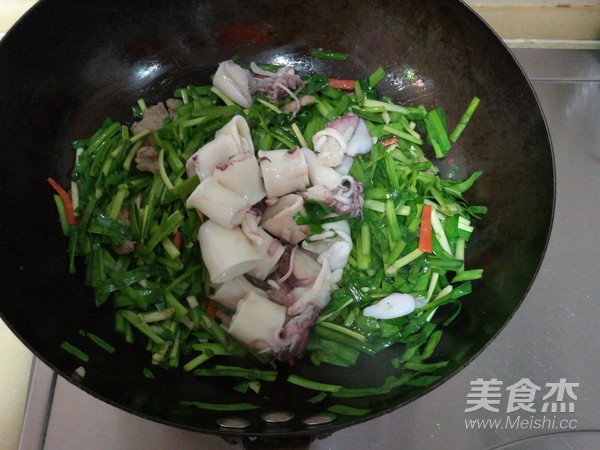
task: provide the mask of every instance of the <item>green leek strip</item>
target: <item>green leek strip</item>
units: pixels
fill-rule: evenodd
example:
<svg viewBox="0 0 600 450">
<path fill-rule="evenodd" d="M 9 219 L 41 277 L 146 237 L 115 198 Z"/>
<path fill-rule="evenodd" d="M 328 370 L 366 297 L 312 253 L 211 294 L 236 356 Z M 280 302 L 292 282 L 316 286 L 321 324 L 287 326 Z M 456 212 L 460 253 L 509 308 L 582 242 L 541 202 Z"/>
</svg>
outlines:
<svg viewBox="0 0 600 450">
<path fill-rule="evenodd" d="M 466 242 L 464 238 L 458 238 L 456 239 L 455 250 L 455 258 L 459 260 L 464 261 L 465 257 L 465 248 Z"/>
<path fill-rule="evenodd" d="M 253 380 L 274 381 L 277 377 L 278 372 L 274 370 L 269 371 L 265 370 L 242 368 L 244 367 L 222 366 L 217 365 L 213 368 L 203 368 L 194 370 L 194 375 L 205 376 L 216 376 L 242 378 Z"/>
<path fill-rule="evenodd" d="M 256 100 L 263 105 L 277 114 L 283 114 L 283 113 L 280 108 L 279 108 L 275 105 L 272 103 L 260 98 L 257 98 Z"/>
<path fill-rule="evenodd" d="M 189 128 L 197 126 L 201 124 L 210 120 L 210 116 L 201 116 L 186 120 L 181 122 L 180 125 L 183 128 Z"/>
<path fill-rule="evenodd" d="M 174 187 L 166 172 L 165 168 L 164 157 L 165 150 L 161 149 L 159 152 L 158 164 L 159 172 L 160 176 L 164 183 L 166 187 L 170 190 Z"/>
<path fill-rule="evenodd" d="M 373 88 L 387 76 L 387 73 L 383 67 L 379 67 L 369 75 L 368 80 L 367 78 L 369 87 Z"/>
<path fill-rule="evenodd" d="M 214 85 L 212 88 L 211 86 L 211 91 L 216 95 L 228 106 L 232 106 L 237 105 L 229 97 L 216 87 Z"/>
<path fill-rule="evenodd" d="M 69 225 L 67 220 L 65 207 L 63 202 L 60 196 L 54 193 L 53 198 L 56 206 L 63 235 L 68 236 L 69 234 Z"/>
<path fill-rule="evenodd" d="M 318 326 L 324 327 L 333 330 L 350 337 L 355 340 L 361 342 L 365 342 L 367 338 L 362 334 L 342 326 L 329 322 L 321 322 Z"/>
<path fill-rule="evenodd" d="M 186 315 L 188 311 L 177 299 L 170 291 L 168 292 L 164 292 L 164 297 L 165 301 L 169 307 L 174 309 L 174 315 L 176 319 L 180 320 Z"/>
<path fill-rule="evenodd" d="M 482 171 L 476 171 L 466 180 L 462 182 L 454 184 L 451 184 L 444 186 L 444 191 L 448 193 L 457 197 L 460 197 L 460 195 L 468 190 L 483 173 Z"/>
<path fill-rule="evenodd" d="M 366 97 L 364 92 L 361 86 L 361 82 L 359 80 L 355 80 L 354 83 L 354 89 L 356 101 L 359 105 L 362 105 Z"/>
<path fill-rule="evenodd" d="M 81 334 L 87 337 L 93 342 L 100 347 L 106 351 L 111 354 L 115 352 L 115 347 L 111 345 L 104 340 L 98 336 L 92 333 L 83 331 L 84 330 L 80 330 L 80 334 Z"/>
<path fill-rule="evenodd" d="M 386 273 L 392 275 L 394 274 L 401 268 L 412 262 L 425 253 L 417 248 L 411 252 L 395 261 L 393 264 L 386 269 Z"/>
<path fill-rule="evenodd" d="M 434 292 L 438 285 L 439 277 L 439 272 L 434 271 L 430 280 L 429 289 L 428 287 L 427 294 L 427 300 L 429 301 L 432 297 Z"/>
<path fill-rule="evenodd" d="M 456 142 L 464 130 L 471 118 L 480 102 L 480 100 L 478 97 L 474 97 L 457 125 L 450 135 L 450 139 L 452 142 Z"/>
<path fill-rule="evenodd" d="M 308 389 L 320 391 L 334 393 L 344 388 L 340 385 L 335 385 L 323 383 L 312 380 L 292 374 L 288 376 L 287 381 L 298 386 Z"/>
<path fill-rule="evenodd" d="M 131 311 L 125 310 L 119 310 L 118 314 L 122 315 L 124 319 L 128 321 L 132 325 L 145 335 L 153 342 L 159 345 L 165 344 L 165 340 L 163 339 L 146 324 L 138 315 Z"/>
<path fill-rule="evenodd" d="M 429 372 L 434 371 L 438 369 L 446 367 L 449 363 L 448 361 L 444 361 L 437 363 L 432 363 L 428 364 L 419 362 L 407 361 L 404 366 L 405 369 L 410 370 L 421 372 Z"/>
<path fill-rule="evenodd" d="M 324 51 L 322 47 L 311 51 L 311 56 L 316 58 L 333 60 L 340 61 L 346 60 L 349 56 L 349 54 L 340 52 L 334 52 Z"/>
<path fill-rule="evenodd" d="M 431 224 L 436 237 L 441 246 L 448 254 L 452 255 L 452 251 L 451 249 L 446 235 L 440 220 L 436 209 L 432 207 L 431 216 Z"/>
<path fill-rule="evenodd" d="M 175 211 L 165 220 L 161 224 L 153 233 L 146 245 L 147 251 L 152 251 L 162 240 L 176 231 L 183 222 L 185 218 L 183 214 L 179 211 Z"/>
<path fill-rule="evenodd" d="M 173 260 L 177 258 L 181 255 L 181 252 L 177 248 L 173 242 L 170 237 L 166 237 L 160 243 L 163 248 L 167 254 L 168 257 Z"/>
<path fill-rule="evenodd" d="M 351 407 L 346 405 L 338 404 L 334 404 L 329 407 L 327 411 L 337 414 L 349 416 L 363 416 L 369 414 L 371 411 L 371 409 Z"/>
<path fill-rule="evenodd" d="M 363 107 L 368 108 L 382 108 L 386 111 L 391 112 L 398 112 L 406 116 L 409 112 L 409 109 L 403 106 L 379 100 L 369 99 L 365 99 Z"/>
<path fill-rule="evenodd" d="M 166 320 L 170 318 L 175 312 L 174 308 L 167 308 L 161 311 L 155 311 L 147 313 L 142 313 L 138 316 L 146 323 L 158 322 Z"/>
<path fill-rule="evenodd" d="M 369 228 L 367 224 L 361 225 L 361 230 L 360 234 L 356 238 L 356 262 L 357 268 L 361 270 L 365 270 L 369 268 L 371 263 L 371 256 L 370 252 L 371 248 L 370 239 L 370 232 Z"/>
<path fill-rule="evenodd" d="M 414 143 L 418 145 L 422 145 L 423 143 L 422 139 L 414 136 L 414 135 L 397 129 L 390 125 L 384 125 L 383 130 L 388 133 L 392 134 L 405 140 Z"/>
<path fill-rule="evenodd" d="M 420 356 L 422 360 L 425 360 L 432 356 L 435 349 L 440 341 L 443 334 L 443 330 L 437 330 L 431 334 L 429 338 L 423 351 Z"/>
<path fill-rule="evenodd" d="M 191 360 L 183 366 L 183 370 L 187 372 L 189 372 L 195 369 L 214 356 L 216 355 L 211 352 L 204 352 L 202 353 Z"/>
<path fill-rule="evenodd" d="M 372 210 L 378 212 L 383 213 L 385 210 L 385 203 L 377 200 L 370 199 L 366 199 L 363 206 L 364 208 Z"/>
<path fill-rule="evenodd" d="M 451 143 L 448 136 L 448 132 L 446 122 L 445 111 L 439 107 L 428 112 L 425 118 L 425 123 L 427 131 L 428 142 L 433 146 L 436 158 L 442 158 L 447 154 L 451 147 Z"/>
<path fill-rule="evenodd" d="M 327 398 L 328 394 L 327 392 L 320 392 L 320 393 L 312 397 L 307 400 L 309 403 L 314 404 L 318 403 L 322 401 L 326 398 Z"/>
<path fill-rule="evenodd" d="M 183 406 L 192 406 L 201 409 L 205 410 L 222 411 L 241 411 L 248 410 L 257 409 L 260 407 L 254 404 L 248 403 L 236 403 L 220 404 L 208 403 L 193 401 L 182 401 L 179 403 Z"/>
<path fill-rule="evenodd" d="M 153 379 L 157 378 L 155 376 L 150 369 L 144 368 L 142 372 L 143 372 L 144 377 L 149 379 Z"/>
<path fill-rule="evenodd" d="M 396 213 L 395 208 L 394 202 L 391 198 L 385 201 L 385 213 L 390 234 L 391 242 L 399 242 L 402 238 L 402 234 L 400 230 Z"/>
<path fill-rule="evenodd" d="M 296 123 L 292 123 L 291 127 L 293 131 L 301 146 L 305 148 L 310 148 L 309 147 L 304 137 L 304 136 Z"/>
<path fill-rule="evenodd" d="M 88 362 L 89 360 L 89 356 L 85 353 L 66 341 L 65 341 L 61 343 L 60 347 L 64 350 L 71 354 L 79 359 L 84 362 Z"/>
<path fill-rule="evenodd" d="M 151 131 L 149 130 L 143 130 L 131 137 L 130 142 L 133 144 L 139 141 L 140 141 L 151 133 Z"/>
<path fill-rule="evenodd" d="M 120 211 L 124 200 L 127 196 L 129 192 L 126 187 L 119 187 L 110 205 L 108 213 L 108 217 L 113 220 L 117 220 Z"/>
<path fill-rule="evenodd" d="M 451 281 L 451 283 L 476 280 L 479 279 L 483 276 L 483 269 L 474 269 L 470 270 L 458 272 Z"/>
</svg>

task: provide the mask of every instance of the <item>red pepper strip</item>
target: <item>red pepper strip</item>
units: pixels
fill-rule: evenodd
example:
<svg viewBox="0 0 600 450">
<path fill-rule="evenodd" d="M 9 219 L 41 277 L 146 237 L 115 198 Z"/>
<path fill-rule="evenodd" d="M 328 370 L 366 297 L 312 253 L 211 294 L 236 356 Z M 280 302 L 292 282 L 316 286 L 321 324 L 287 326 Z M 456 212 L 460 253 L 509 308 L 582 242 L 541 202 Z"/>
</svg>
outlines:
<svg viewBox="0 0 600 450">
<path fill-rule="evenodd" d="M 216 318 L 217 309 L 216 309 L 215 305 L 215 301 L 211 299 L 208 302 L 206 311 L 209 316 L 214 319 Z"/>
<path fill-rule="evenodd" d="M 183 242 L 183 235 L 181 230 L 177 230 L 173 236 L 172 239 L 172 241 L 176 248 L 179 250 L 181 249 Z"/>
<path fill-rule="evenodd" d="M 69 225 L 76 225 L 76 218 L 72 201 L 70 196 L 52 177 L 48 177 L 47 180 L 50 185 L 51 185 L 61 198 L 64 204 L 67 221 Z"/>
<path fill-rule="evenodd" d="M 392 137 L 391 137 L 382 141 L 380 141 L 380 144 L 385 147 L 393 145 L 397 143 L 398 143 L 398 138 L 394 136 Z"/>
<path fill-rule="evenodd" d="M 431 205 L 427 204 L 423 206 L 419 236 L 418 249 L 424 252 L 432 253 L 432 224 L 431 219 L 432 209 Z"/>
<path fill-rule="evenodd" d="M 329 78 L 329 85 L 334 88 L 349 91 L 353 91 L 354 89 L 354 80 L 347 79 L 343 79 Z"/>
</svg>

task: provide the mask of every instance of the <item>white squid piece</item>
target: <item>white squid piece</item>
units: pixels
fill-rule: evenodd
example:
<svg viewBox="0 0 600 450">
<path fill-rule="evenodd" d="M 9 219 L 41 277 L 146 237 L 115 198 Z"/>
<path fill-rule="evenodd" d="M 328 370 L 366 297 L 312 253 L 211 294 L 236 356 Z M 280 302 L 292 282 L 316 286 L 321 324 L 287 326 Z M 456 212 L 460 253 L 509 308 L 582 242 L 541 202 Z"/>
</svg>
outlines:
<svg viewBox="0 0 600 450">
<path fill-rule="evenodd" d="M 261 289 L 254 285 L 243 276 L 239 276 L 221 284 L 219 284 L 211 298 L 220 304 L 231 310 L 235 311 L 239 301 L 246 296 L 249 292 L 253 292 L 259 295 L 266 297 L 266 293 Z"/>
<path fill-rule="evenodd" d="M 249 241 L 239 227 L 231 229 L 223 227 L 209 219 L 201 225 L 198 234 L 198 238 L 204 263 L 209 273 L 211 283 L 223 283 L 244 274 L 253 268 L 262 257 L 256 246 Z"/>
<path fill-rule="evenodd" d="M 223 186 L 241 196 L 245 198 L 250 205 L 254 205 L 260 201 L 266 196 L 266 192 L 260 172 L 260 168 L 257 160 L 253 153 L 240 153 L 230 157 L 227 161 L 216 166 L 212 176 Z"/>
<path fill-rule="evenodd" d="M 302 148 L 302 151 L 305 157 L 308 169 L 308 175 L 312 189 L 317 186 L 323 186 L 328 189 L 333 189 L 338 186 L 342 178 L 341 174 L 331 167 L 320 164 L 316 153 L 307 148 Z"/>
<path fill-rule="evenodd" d="M 413 312 L 416 308 L 416 303 L 415 298 L 408 294 L 398 293 L 394 293 L 384 298 L 377 303 L 364 308 L 363 313 L 364 316 L 371 317 L 378 319 L 391 319 L 407 315 Z"/>
<path fill-rule="evenodd" d="M 292 272 L 295 278 L 303 285 L 312 285 L 321 271 L 322 267 L 311 254 L 298 247 L 293 255 L 292 264 Z"/>
<path fill-rule="evenodd" d="M 228 158 L 241 152 L 233 137 L 229 135 L 225 134 L 210 141 L 201 147 L 190 157 L 186 163 L 186 172 L 188 176 L 198 175 L 201 180 L 211 177 L 217 165 L 224 163 L 228 160 Z"/>
<path fill-rule="evenodd" d="M 269 350 L 274 347 L 277 337 L 285 322 L 286 318 L 286 310 L 285 306 L 280 305 L 269 300 L 263 296 L 250 291 L 237 305 L 236 313 L 233 316 L 228 330 L 231 335 L 248 346 L 260 350 Z"/>
<path fill-rule="evenodd" d="M 213 85 L 226 95 L 233 101 L 244 108 L 249 108 L 253 101 L 250 89 L 250 82 L 252 78 L 250 71 L 244 69 L 230 60 L 228 60 L 220 63 L 213 79 Z"/>
<path fill-rule="evenodd" d="M 250 210 L 251 205 L 245 198 L 221 185 L 215 177 L 210 177 L 205 179 L 199 184 L 186 201 L 186 207 L 196 209 L 220 225 L 231 229 L 241 224 L 245 214 Z"/>
<path fill-rule="evenodd" d="M 259 150 L 258 153 L 260 168 L 268 198 L 280 197 L 295 192 L 304 191 L 309 184 L 308 167 L 304 154 L 297 146 L 296 148 L 288 150 L 273 150 L 269 151 Z"/>
<path fill-rule="evenodd" d="M 248 153 L 254 154 L 254 147 L 252 142 L 251 135 L 247 122 L 242 116 L 236 115 L 225 125 L 215 133 L 215 138 L 200 148 L 190 157 L 186 163 L 186 172 L 188 176 L 193 176 L 196 172 L 201 180 L 212 175 L 216 166 L 226 162 L 231 157 L 237 154 Z"/>
<path fill-rule="evenodd" d="M 279 240 L 274 238 L 263 229 L 259 227 L 257 231 L 257 234 L 261 239 L 255 243 L 262 259 L 247 274 L 259 280 L 264 281 L 275 269 L 278 263 L 285 251 L 285 247 Z"/>
<path fill-rule="evenodd" d="M 287 313 L 291 316 L 297 315 L 303 312 L 311 304 L 317 307 L 319 310 L 325 307 L 330 302 L 330 291 L 333 283 L 332 278 L 332 273 L 327 259 L 325 259 L 321 267 L 319 274 L 312 285 L 307 287 L 297 287 L 292 290 L 292 294 L 295 299 L 294 303 L 287 309 Z"/>
<path fill-rule="evenodd" d="M 343 270 L 347 263 L 353 246 L 349 224 L 346 220 L 323 224 L 324 231 L 317 235 L 312 235 L 309 242 L 305 241 L 301 244 L 304 249 L 317 254 L 317 261 L 323 265 L 326 260 L 332 272 L 332 282 L 336 283 L 342 278 Z"/>
<path fill-rule="evenodd" d="M 228 123 L 215 133 L 215 137 L 217 138 L 223 135 L 230 135 L 234 140 L 240 153 L 254 153 L 254 148 L 249 127 L 244 117 L 240 115 L 235 115 Z"/>
<path fill-rule="evenodd" d="M 297 244 L 309 235 L 309 227 L 305 225 L 298 225 L 294 219 L 294 215 L 298 213 L 306 214 L 303 198 L 297 194 L 290 194 L 282 197 L 273 205 L 265 209 L 261 219 L 261 226 L 271 234 L 291 244 Z"/>
<path fill-rule="evenodd" d="M 353 157 L 359 154 L 363 154 L 367 153 L 371 150 L 373 143 L 372 139 L 364 122 L 361 118 L 351 113 L 344 115 L 332 122 L 324 129 L 316 133 L 313 137 L 313 141 L 314 149 L 318 156 L 318 160 L 321 165 L 337 168 L 341 166 L 346 168 L 349 164 L 347 157 Z"/>
</svg>

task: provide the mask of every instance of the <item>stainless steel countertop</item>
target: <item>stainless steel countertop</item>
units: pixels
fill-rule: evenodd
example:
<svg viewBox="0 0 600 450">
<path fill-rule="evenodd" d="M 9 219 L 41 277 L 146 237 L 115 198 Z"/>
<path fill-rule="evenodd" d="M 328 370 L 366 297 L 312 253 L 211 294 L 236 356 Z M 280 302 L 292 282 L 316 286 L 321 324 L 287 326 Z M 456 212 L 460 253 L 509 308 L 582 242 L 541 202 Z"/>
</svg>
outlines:
<svg viewBox="0 0 600 450">
<path fill-rule="evenodd" d="M 390 414 L 338 432 L 311 445 L 312 450 L 353 448 L 372 449 L 489 449 L 493 448 L 528 449 L 600 449 L 600 288 L 600 234 L 596 230 L 600 208 L 600 190 L 597 180 L 600 175 L 600 50 L 542 50 L 520 49 L 513 51 L 533 84 L 546 117 L 554 147 L 556 170 L 556 212 L 551 238 L 541 269 L 522 305 L 502 332 L 471 364 L 431 393 Z M 111 449 L 235 449 L 219 438 L 176 429 L 135 417 L 87 395 L 38 362 L 34 368 L 20 450 Z M 479 409 L 466 413 L 476 399 L 478 378 L 484 384 L 493 379 L 503 382 L 497 412 Z M 537 392 L 530 405 L 536 412 L 522 410 L 507 412 L 507 407 L 512 403 L 511 392 L 522 395 L 522 407 L 529 392 Z M 573 395 L 561 398 L 549 391 L 553 384 L 557 387 L 573 386 Z M 540 390 L 511 388 L 525 379 Z M 493 399 L 492 395 L 482 395 L 480 400 Z M 548 403 L 549 409 L 542 413 L 543 403 Z M 559 408 L 552 413 L 551 403 Z"/>
</svg>

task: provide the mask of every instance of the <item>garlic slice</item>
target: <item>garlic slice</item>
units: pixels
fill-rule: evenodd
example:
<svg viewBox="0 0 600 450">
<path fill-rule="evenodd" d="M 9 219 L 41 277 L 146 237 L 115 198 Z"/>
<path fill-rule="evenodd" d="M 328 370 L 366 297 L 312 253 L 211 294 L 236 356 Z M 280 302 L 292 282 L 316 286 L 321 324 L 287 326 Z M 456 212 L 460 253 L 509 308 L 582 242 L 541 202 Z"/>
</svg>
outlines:
<svg viewBox="0 0 600 450">
<path fill-rule="evenodd" d="M 408 294 L 394 293 L 379 301 L 378 303 L 366 307 L 363 311 L 363 316 L 372 317 L 378 319 L 391 319 L 407 315 L 413 312 L 416 308 L 415 298 Z"/>
</svg>

